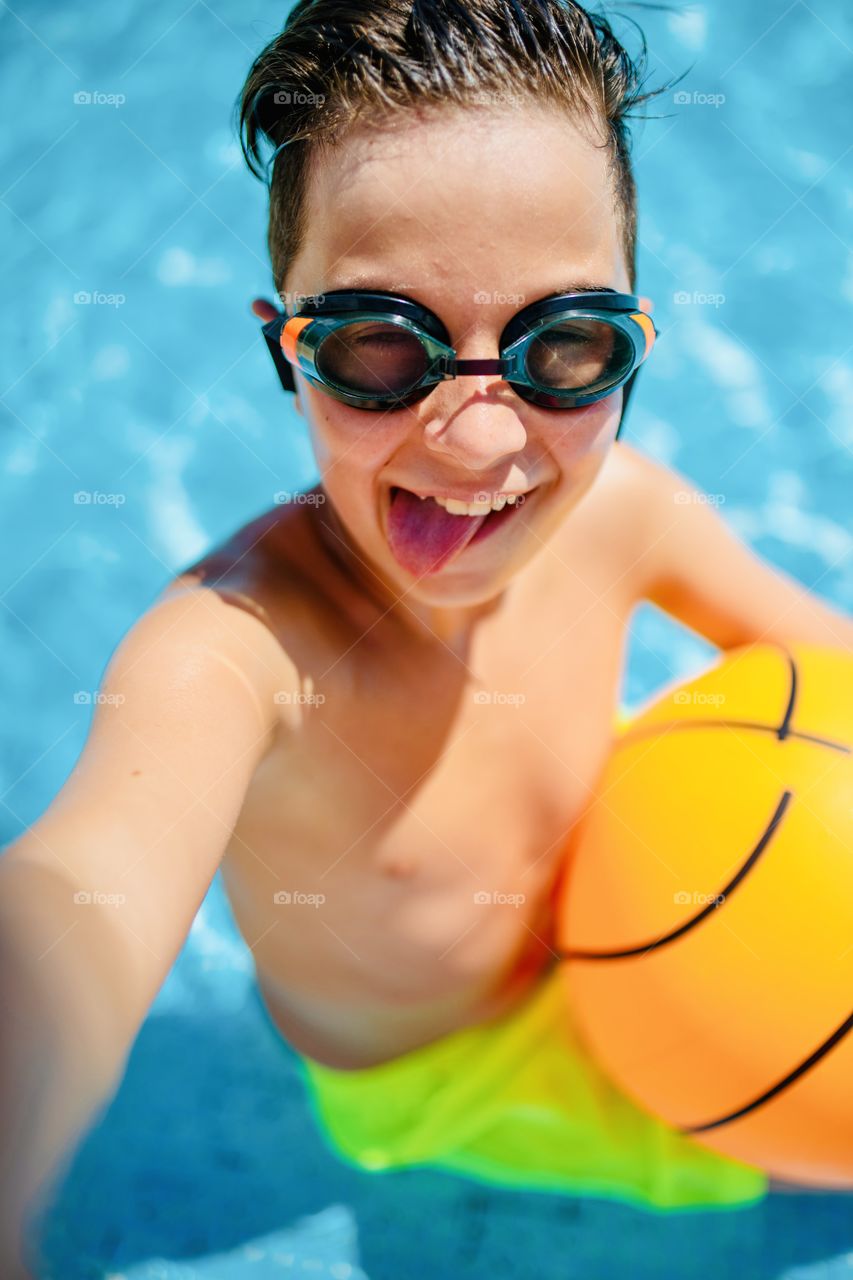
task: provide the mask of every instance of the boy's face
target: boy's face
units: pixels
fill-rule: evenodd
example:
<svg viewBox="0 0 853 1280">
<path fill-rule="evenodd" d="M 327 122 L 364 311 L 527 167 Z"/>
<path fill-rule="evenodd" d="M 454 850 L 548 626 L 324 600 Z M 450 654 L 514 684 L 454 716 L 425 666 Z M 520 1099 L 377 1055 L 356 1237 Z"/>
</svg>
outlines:
<svg viewBox="0 0 853 1280">
<path fill-rule="evenodd" d="M 304 243 L 280 288 L 296 294 L 321 294 L 341 288 L 379 289 L 409 296 L 435 312 L 445 324 L 459 358 L 496 358 L 503 325 L 523 306 L 554 292 L 596 284 L 630 292 L 605 147 L 596 147 L 562 112 L 533 109 L 446 111 L 383 130 L 355 127 L 334 151 L 317 156 L 307 195 L 307 230 Z M 421 402 L 393 411 L 365 411 L 345 405 L 315 389 L 297 372 L 298 406 L 307 421 L 328 504 L 317 515 L 396 591 L 433 606 L 462 607 L 492 600 L 539 550 L 593 483 L 618 430 L 622 391 L 583 408 L 553 411 L 527 403 L 496 375 L 467 376 L 440 383 Z M 388 522 L 392 485 L 416 492 L 469 497 L 484 493 L 529 493 L 505 523 L 449 558 L 436 572 L 417 575 L 397 560 Z"/>
</svg>

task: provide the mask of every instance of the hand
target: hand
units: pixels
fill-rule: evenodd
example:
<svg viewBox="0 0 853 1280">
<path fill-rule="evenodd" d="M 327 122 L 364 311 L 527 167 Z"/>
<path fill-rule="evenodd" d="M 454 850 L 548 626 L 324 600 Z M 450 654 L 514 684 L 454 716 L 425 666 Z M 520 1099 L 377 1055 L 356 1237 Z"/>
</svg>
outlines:
<svg viewBox="0 0 853 1280">
<path fill-rule="evenodd" d="M 274 319 L 280 314 L 273 304 L 267 300 L 262 298 L 255 298 L 251 304 L 251 309 L 255 316 L 256 316 L 265 323 Z"/>
</svg>

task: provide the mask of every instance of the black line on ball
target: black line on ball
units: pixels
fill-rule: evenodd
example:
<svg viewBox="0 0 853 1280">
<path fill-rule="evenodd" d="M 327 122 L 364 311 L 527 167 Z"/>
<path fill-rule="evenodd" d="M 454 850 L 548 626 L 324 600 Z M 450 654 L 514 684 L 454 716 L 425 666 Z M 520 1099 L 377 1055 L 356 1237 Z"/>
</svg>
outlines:
<svg viewBox="0 0 853 1280">
<path fill-rule="evenodd" d="M 787 1088 L 824 1058 L 853 1028 L 853 1011 L 842 1024 L 811 1054 L 789 1073 L 770 1088 L 746 1105 L 716 1120 L 698 1125 L 680 1128 L 680 1132 L 686 1134 L 703 1133 L 720 1127 L 736 1120 L 748 1114 L 765 1104 Z"/>
<path fill-rule="evenodd" d="M 742 720 L 704 719 L 692 719 L 688 721 L 677 721 L 670 724 L 655 724 L 633 730 L 626 730 L 620 737 L 616 750 L 627 744 L 649 737 L 671 732 L 698 729 L 729 728 L 739 728 L 774 734 L 777 738 L 798 739 L 811 742 L 845 754 L 851 754 L 851 747 L 846 744 L 823 738 L 803 731 L 788 729 L 784 724 L 778 728 L 770 724 Z"/>
<path fill-rule="evenodd" d="M 793 712 L 796 699 L 798 680 L 797 668 L 791 654 L 786 651 L 786 656 L 788 661 L 790 673 L 790 687 L 788 704 L 781 724 L 778 731 L 778 736 L 781 741 L 790 734 L 790 723 L 793 716 Z"/>
<path fill-rule="evenodd" d="M 651 952 L 676 940 L 695 927 L 723 904 L 731 893 L 750 871 L 764 851 L 775 833 L 792 797 L 793 792 L 785 790 L 766 828 L 749 856 L 727 885 L 705 906 L 694 916 L 672 931 L 646 943 L 614 951 L 567 950 L 558 952 L 560 958 L 570 960 L 613 960 L 627 958 Z"/>
</svg>

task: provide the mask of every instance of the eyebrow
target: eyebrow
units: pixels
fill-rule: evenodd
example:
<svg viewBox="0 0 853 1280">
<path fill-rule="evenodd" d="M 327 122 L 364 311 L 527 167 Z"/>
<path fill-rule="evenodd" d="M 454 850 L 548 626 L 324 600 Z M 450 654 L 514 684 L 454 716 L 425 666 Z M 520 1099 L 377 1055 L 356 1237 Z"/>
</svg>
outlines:
<svg viewBox="0 0 853 1280">
<path fill-rule="evenodd" d="M 551 297 L 566 293 L 605 292 L 614 292 L 613 287 L 582 282 L 580 283 L 570 283 L 543 296 L 544 297 Z"/>
<path fill-rule="evenodd" d="M 381 292 L 410 297 L 416 292 L 412 286 L 401 284 L 394 284 L 388 287 L 377 286 L 362 280 L 355 282 L 337 283 L 328 288 L 327 292 L 350 291 Z M 614 287 L 584 282 L 575 282 L 566 284 L 543 295 L 538 295 L 542 300 L 568 293 L 609 292 L 614 292 Z"/>
</svg>

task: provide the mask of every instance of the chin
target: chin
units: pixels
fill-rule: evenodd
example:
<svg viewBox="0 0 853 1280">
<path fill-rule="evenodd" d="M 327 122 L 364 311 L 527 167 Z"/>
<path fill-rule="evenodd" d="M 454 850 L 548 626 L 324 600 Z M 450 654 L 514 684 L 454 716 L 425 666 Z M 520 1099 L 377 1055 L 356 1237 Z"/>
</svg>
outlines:
<svg viewBox="0 0 853 1280">
<path fill-rule="evenodd" d="M 461 575 L 455 580 L 448 574 L 445 580 L 445 570 L 439 575 L 431 575 L 420 579 L 413 585 L 406 586 L 401 583 L 407 598 L 432 607 L 455 608 L 476 607 L 487 603 L 499 596 L 517 573 L 518 569 L 513 572 L 505 572 L 488 580 L 479 574 L 475 580 L 472 576 Z"/>
<path fill-rule="evenodd" d="M 512 581 L 520 575 L 542 546 L 538 541 L 529 542 L 525 539 L 525 545 L 513 547 L 509 553 L 496 553 L 487 559 L 467 560 L 464 554 L 435 573 L 414 577 L 399 565 L 386 546 L 383 564 L 399 587 L 401 595 L 429 606 L 449 608 L 464 608 L 484 605 L 500 596 Z"/>
</svg>

